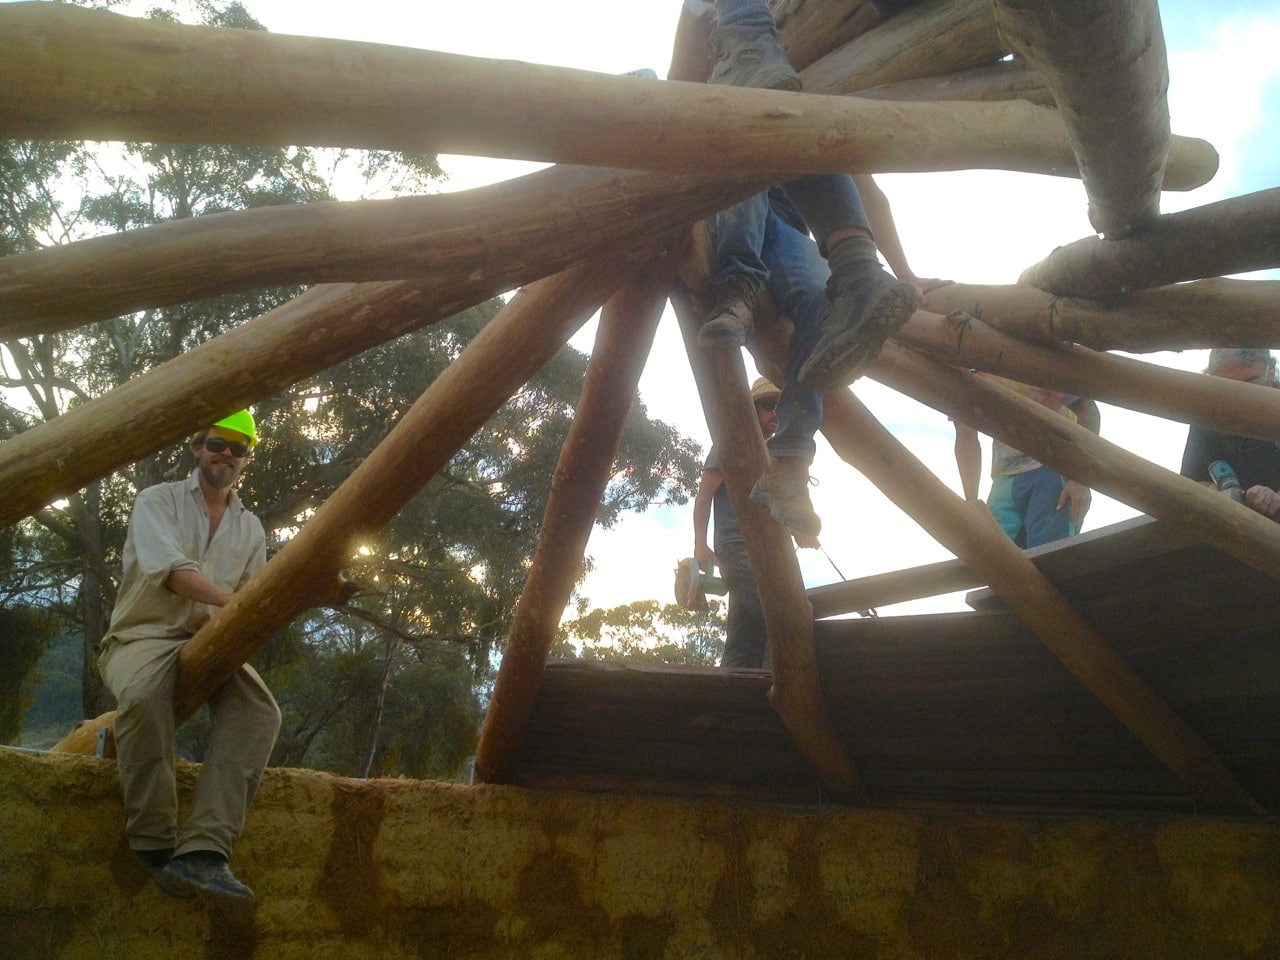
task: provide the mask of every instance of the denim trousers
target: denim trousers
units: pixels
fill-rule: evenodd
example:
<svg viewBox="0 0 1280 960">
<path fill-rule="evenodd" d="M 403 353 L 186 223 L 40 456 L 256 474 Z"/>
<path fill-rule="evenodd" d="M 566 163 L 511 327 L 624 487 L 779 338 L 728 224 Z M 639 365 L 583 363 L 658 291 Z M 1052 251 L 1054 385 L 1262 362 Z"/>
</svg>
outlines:
<svg viewBox="0 0 1280 960">
<path fill-rule="evenodd" d="M 994 477 L 987 502 L 991 513 L 1009 537 L 1020 547 L 1027 548 L 1038 546 L 1077 535 L 1080 529 L 1071 523 L 1071 507 L 1069 503 L 1059 509 L 1058 502 L 1067 479 L 1047 466 L 1043 465 L 1017 475 Z"/>
</svg>

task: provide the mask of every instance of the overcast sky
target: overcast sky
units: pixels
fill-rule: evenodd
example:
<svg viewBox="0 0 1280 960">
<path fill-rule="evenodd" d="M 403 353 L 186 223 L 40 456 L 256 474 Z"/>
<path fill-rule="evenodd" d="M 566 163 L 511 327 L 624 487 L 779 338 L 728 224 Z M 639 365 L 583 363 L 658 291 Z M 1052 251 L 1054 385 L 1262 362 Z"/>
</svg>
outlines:
<svg viewBox="0 0 1280 960">
<path fill-rule="evenodd" d="M 619 73 L 646 66 L 666 75 L 680 0 L 620 4 L 598 0 L 492 0 L 459 4 L 456 0 L 245 0 L 246 8 L 273 32 L 326 36 Z M 1190 193 L 1165 193 L 1162 207 L 1166 213 L 1280 184 L 1280 6 L 1273 0 L 1161 0 L 1171 75 L 1170 104 L 1174 132 L 1208 139 L 1221 154 L 1221 170 L 1210 184 Z M 890 198 L 907 252 L 917 274 L 973 283 L 1008 283 L 1058 245 L 1089 235 L 1084 192 L 1077 180 L 978 171 L 958 174 L 903 174 L 878 177 Z M 848 578 L 945 559 L 948 554 L 819 441 L 814 502 L 824 520 L 823 545 Z M 692 551 L 691 507 L 629 517 L 616 531 L 596 532 L 589 547 L 598 567 L 584 589 L 593 605 L 607 606 L 650 597 L 670 600 L 674 562 Z M 672 422 L 706 446 L 709 439 L 673 317 L 668 311 L 640 388 L 651 415 Z M 906 445 L 957 491 L 950 425 L 942 415 L 869 381 L 859 381 L 856 391 Z M 1187 427 L 1103 406 L 1102 436 L 1173 470 L 1178 468 Z M 453 190 L 529 172 L 534 165 L 442 156 Z M 1134 515 L 1134 509 L 1097 495 L 1086 530 Z M 803 551 L 801 567 L 810 586 L 839 579 L 828 560 L 813 551 Z M 1202 369 L 1205 354 L 1200 351 L 1147 357 L 1188 369 Z M 911 609 L 958 609 L 961 599 L 953 597 Z M 590 350 L 590 328 L 574 344 Z"/>
</svg>

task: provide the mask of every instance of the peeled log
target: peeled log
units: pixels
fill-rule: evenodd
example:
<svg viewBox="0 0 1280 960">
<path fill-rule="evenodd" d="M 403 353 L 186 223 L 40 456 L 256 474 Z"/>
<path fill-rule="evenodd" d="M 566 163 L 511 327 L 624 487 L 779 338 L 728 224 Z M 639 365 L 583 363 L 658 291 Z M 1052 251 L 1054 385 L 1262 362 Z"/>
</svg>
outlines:
<svg viewBox="0 0 1280 960">
<path fill-rule="evenodd" d="M 813 93 L 848 94 L 866 87 L 961 70 L 998 61 L 1004 54 L 992 14 L 990 0 L 931 0 L 912 6 L 824 57 L 801 72 L 805 90 Z"/>
<path fill-rule="evenodd" d="M 857 90 L 854 96 L 871 99 L 904 100 L 923 101 L 927 100 L 978 101 L 988 102 L 1015 99 L 1025 100 L 1040 106 L 1051 107 L 1055 104 L 1052 95 L 1036 72 L 1021 61 L 1002 61 L 997 63 L 940 75 L 934 75 Z"/>
<path fill-rule="evenodd" d="M 376 533 L 439 472 L 485 421 L 547 362 L 635 267 L 615 257 L 592 261 L 521 291 L 472 341 L 421 396 L 376 449 L 321 506 L 295 537 L 182 647 L 174 699 L 175 716 L 184 720 L 298 613 L 320 602 L 322 592 L 349 560 L 363 538 Z M 112 713 L 79 726 L 54 749 L 64 752 L 92 754 L 98 729 L 112 725 Z"/>
<path fill-rule="evenodd" d="M 1148 414 L 1235 434 L 1280 442 L 1280 390 L 1173 369 L 1126 357 L 1097 352 L 1082 346 L 1062 343 L 1046 344 L 1019 340 L 964 314 L 945 316 L 918 311 L 895 338 L 943 362 L 1121 406 Z"/>
<path fill-rule="evenodd" d="M 1214 491 L 1141 458 L 1009 389 L 976 374 L 943 365 L 890 342 L 868 373 L 875 379 L 989 435 L 998 438 L 1056 470 L 1195 537 L 1273 578 L 1280 579 L 1280 539 L 1274 522 Z"/>
<path fill-rule="evenodd" d="M 1157 0 L 993 0 L 996 22 L 1008 47 L 1038 71 L 1052 92 L 1066 123 L 1088 197 L 1090 223 L 1109 239 L 1120 239 L 1140 230 L 1157 217 L 1170 135 L 1168 101 L 1169 72 Z"/>
<path fill-rule="evenodd" d="M 1215 278 L 1144 290 L 1124 295 L 1108 304 L 1069 296 L 1060 297 L 1028 285 L 985 285 L 953 284 L 929 293 L 929 310 L 944 314 L 961 310 L 1010 335 L 1025 340 L 1078 343 L 1096 350 L 1120 350 L 1137 353 L 1233 346 L 1280 348 L 1280 282 Z"/>
<path fill-rule="evenodd" d="M 1106 241 L 1090 236 L 1054 250 L 1046 259 L 1024 271 L 1019 282 L 1062 295 L 1109 301 L 1126 292 L 1185 281 L 1280 267 L 1280 188 L 1274 188 L 1158 217 L 1139 234 L 1123 240 Z"/>
<path fill-rule="evenodd" d="M 613 297 L 603 309 L 578 406 L 555 468 L 537 547 L 515 611 L 478 744 L 475 765 L 478 778 L 484 782 L 504 782 L 512 756 L 523 741 L 555 635 L 582 568 L 583 556 L 602 500 L 607 489 L 622 432 L 666 302 L 671 270 L 670 263 L 657 264 Z"/>
<path fill-rule="evenodd" d="M 0 338 L 51 332 L 131 311 L 249 289 L 288 284 L 410 279 L 457 289 L 483 275 L 490 296 L 550 274 L 610 247 L 621 250 L 647 234 L 679 226 L 741 200 L 768 183 L 764 178 L 725 178 L 594 168 L 555 167 L 496 185 L 450 194 L 382 200 L 272 206 L 174 221 L 0 259 Z"/>
<path fill-rule="evenodd" d="M 145 21 L 59 3 L 0 3 L 0 136 L 15 138 L 140 140 L 153 142 L 323 145 L 450 153 L 666 171 L 771 172 L 773 180 L 812 172 L 908 172 L 989 168 L 1072 176 L 1076 167 L 1060 117 L 1024 103 L 909 103 L 835 99 L 823 96 L 644 79 L 378 45 Z M 1188 166 L 1170 172 L 1165 187 L 1186 190 L 1205 183 L 1216 169 L 1216 153 L 1202 141 L 1186 141 Z"/>
<path fill-rule="evenodd" d="M 546 231 L 533 234 L 507 265 L 498 264 L 491 255 L 465 270 L 422 271 L 423 281 L 321 286 L 51 420 L 0 443 L 0 528 L 89 482 L 185 436 L 225 411 L 252 403 L 353 355 L 548 273 L 562 263 L 555 238 L 575 238 L 597 250 L 616 249 L 608 237 L 628 238 L 634 243 L 715 210 L 724 195 L 701 179 L 685 178 L 695 191 L 682 199 L 656 192 L 649 203 L 602 204 L 594 229 L 584 229 L 583 211 L 570 212 L 559 226 L 544 210 L 537 221 Z M 589 180 L 614 177 L 617 171 L 575 171 Z M 576 172 L 564 170 L 531 175 L 557 178 Z M 736 195 L 745 197 L 755 188 L 748 185 Z"/>
<path fill-rule="evenodd" d="M 774 13 L 781 41 L 793 66 L 798 70 L 803 70 L 821 58 L 882 23 L 885 17 L 873 0 L 820 0 L 820 2 L 804 2 L 794 11 L 780 16 L 775 8 Z"/>
</svg>

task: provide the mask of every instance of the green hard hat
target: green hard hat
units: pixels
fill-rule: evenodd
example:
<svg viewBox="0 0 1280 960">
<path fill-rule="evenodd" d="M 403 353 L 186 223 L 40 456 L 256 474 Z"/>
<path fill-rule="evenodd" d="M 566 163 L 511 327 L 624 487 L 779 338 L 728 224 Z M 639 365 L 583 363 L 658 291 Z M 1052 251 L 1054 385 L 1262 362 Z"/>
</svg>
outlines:
<svg viewBox="0 0 1280 960">
<path fill-rule="evenodd" d="M 256 446 L 257 440 L 256 424 L 251 413 L 245 408 L 215 422 L 213 426 L 237 432 L 247 437 L 250 447 Z"/>
</svg>

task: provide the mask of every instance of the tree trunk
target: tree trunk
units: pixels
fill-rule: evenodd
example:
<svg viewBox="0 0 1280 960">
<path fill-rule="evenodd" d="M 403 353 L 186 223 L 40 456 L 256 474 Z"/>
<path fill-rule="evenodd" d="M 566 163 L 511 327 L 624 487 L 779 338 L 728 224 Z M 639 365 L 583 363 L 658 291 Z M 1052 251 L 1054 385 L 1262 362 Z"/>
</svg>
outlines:
<svg viewBox="0 0 1280 960">
<path fill-rule="evenodd" d="M 886 18 L 873 0 L 812 0 L 801 4 L 795 12 L 780 16 L 774 11 L 781 41 L 793 66 L 798 70 L 802 70 L 881 24 Z"/>
<path fill-rule="evenodd" d="M 954 284 L 929 292 L 929 310 L 943 314 L 961 310 L 1016 338 L 1054 343 L 1071 341 L 1096 350 L 1121 350 L 1138 353 L 1229 346 L 1280 347 L 1280 282 L 1215 278 L 1126 293 L 1110 303 L 1054 295 L 1028 285 L 984 285 Z"/>
<path fill-rule="evenodd" d="M 182 647 L 174 706 L 176 717 L 186 718 L 300 611 L 328 601 L 336 577 L 362 539 L 374 534 L 438 473 L 486 420 L 553 356 L 612 291 L 639 269 L 633 259 L 609 257 L 589 262 L 523 290 L 479 334 L 406 413 L 379 446 L 321 506 L 296 536 Z M 93 753 L 98 729 L 110 727 L 114 718 L 108 714 L 79 726 L 54 748 L 60 752 Z"/>
<path fill-rule="evenodd" d="M 647 176 L 606 171 L 576 171 L 588 183 L 603 184 L 592 205 L 576 210 L 572 193 L 564 206 L 535 214 L 521 246 L 508 246 L 509 259 L 475 258 L 466 269 L 431 270 L 423 281 L 321 286 L 97 398 L 0 444 L 0 527 L 106 474 L 189 434 L 225 411 L 248 405 L 355 354 L 408 331 L 415 330 L 545 273 L 592 250 L 619 250 L 623 241 L 635 243 L 748 196 L 755 186 L 741 181 L 730 190 L 693 178 L 659 177 L 638 197 L 608 184 Z M 551 183 L 573 184 L 575 171 L 545 171 Z M 663 189 L 682 182 L 690 189 L 664 195 Z M 491 253 L 498 240 L 485 242 Z"/>
<path fill-rule="evenodd" d="M 962 313 L 944 317 L 919 310 L 897 335 L 897 339 L 947 364 L 998 375 L 1025 383 L 1103 401 L 1159 417 L 1266 440 L 1280 441 L 1280 390 L 1177 370 L 1065 343 L 1045 344 L 1018 340 Z"/>
<path fill-rule="evenodd" d="M 930 0 L 912 6 L 822 58 L 801 73 L 805 91 L 828 94 L 847 94 L 863 88 L 965 69 L 998 61 L 1004 55 L 992 13 L 990 0 Z"/>
<path fill-rule="evenodd" d="M 996 21 L 1005 44 L 1038 72 L 1052 92 L 1065 121 L 1089 200 L 1089 218 L 1095 229 L 1110 239 L 1121 239 L 1141 230 L 1159 215 L 1159 202 L 1170 138 L 1168 99 L 1169 72 L 1157 0 L 993 0 Z"/>
<path fill-rule="evenodd" d="M 659 265 L 613 297 L 603 310 L 577 411 L 556 466 L 541 531 L 528 578 L 519 599 L 484 722 L 476 755 L 476 775 L 484 782 L 504 782 L 511 759 L 524 737 L 555 634 L 581 570 L 583 557 L 608 482 L 624 426 L 664 308 L 671 271 L 670 262 Z"/>
<path fill-rule="evenodd" d="M 0 135 L 16 138 L 101 139 L 249 144 L 299 144 L 439 152 L 670 171 L 773 172 L 775 180 L 806 173 L 951 170 L 981 167 L 1070 176 L 1075 165 L 1060 117 L 1024 103 L 907 103 L 850 100 L 766 90 L 675 83 L 375 45 L 144 21 L 59 3 L 0 4 L 0 82 L 8 94 L 0 104 Z M 1203 141 L 1185 140 L 1187 167 L 1169 171 L 1164 187 L 1184 190 L 1208 181 L 1217 167 L 1216 153 Z M 868 84 L 902 77 L 870 73 Z"/>
<path fill-rule="evenodd" d="M 1159 217 L 1139 234 L 1121 241 L 1106 241 L 1090 236 L 1054 250 L 1046 259 L 1024 271 L 1019 281 L 1058 295 L 1110 301 L 1127 292 L 1204 278 L 1280 267 L 1280 188 L 1274 188 Z"/>
</svg>

